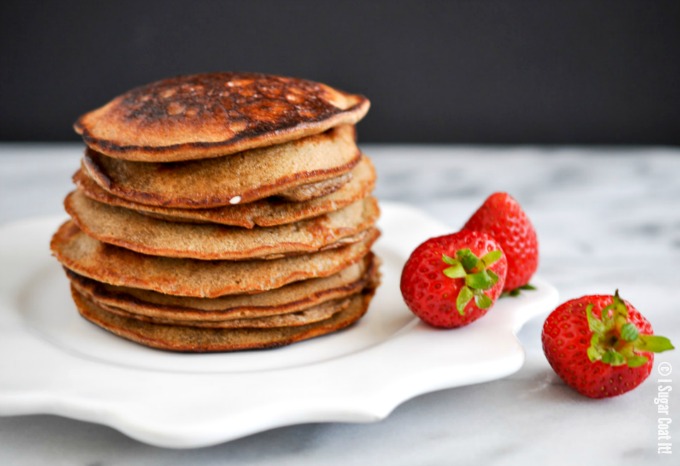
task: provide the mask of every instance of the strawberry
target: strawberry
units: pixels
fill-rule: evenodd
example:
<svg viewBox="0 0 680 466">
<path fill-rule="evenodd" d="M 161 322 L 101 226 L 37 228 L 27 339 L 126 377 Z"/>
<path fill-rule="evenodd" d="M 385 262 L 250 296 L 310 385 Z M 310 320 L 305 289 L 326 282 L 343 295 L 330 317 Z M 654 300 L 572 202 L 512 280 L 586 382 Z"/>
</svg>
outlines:
<svg viewBox="0 0 680 466">
<path fill-rule="evenodd" d="M 452 328 L 466 325 L 484 315 L 501 294 L 507 270 L 507 262 L 497 242 L 487 235 L 479 232 L 460 232 L 433 238 L 428 240 L 415 249 L 407 261 L 402 271 L 400 287 L 403 298 L 411 311 L 427 323 L 435 327 Z"/>
<path fill-rule="evenodd" d="M 617 291 L 614 296 L 602 295 L 586 296 L 563 303 L 549 315 L 544 324 L 542 334 L 543 349 L 549 363 L 562 380 L 581 394 L 593 398 L 600 398 L 616 396 L 634 389 L 648 377 L 653 365 L 653 353 L 674 349 L 668 338 L 653 335 L 651 324 L 629 303 L 621 299 Z"/>
<path fill-rule="evenodd" d="M 462 230 L 474 230 L 487 233 L 499 243 L 507 259 L 508 270 L 503 291 L 515 294 L 523 287 L 531 288 L 528 284 L 538 266 L 538 242 L 535 230 L 531 222 L 517 201 L 508 194 L 503 192 L 498 192 L 489 196 L 482 205 L 470 218 L 464 226 Z"/>
</svg>

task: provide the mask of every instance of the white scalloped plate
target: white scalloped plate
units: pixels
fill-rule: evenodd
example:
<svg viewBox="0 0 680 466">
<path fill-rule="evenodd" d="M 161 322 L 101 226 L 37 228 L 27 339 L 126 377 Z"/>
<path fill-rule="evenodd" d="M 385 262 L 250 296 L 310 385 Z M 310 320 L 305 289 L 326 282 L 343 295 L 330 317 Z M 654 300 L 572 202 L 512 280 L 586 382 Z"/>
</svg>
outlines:
<svg viewBox="0 0 680 466">
<path fill-rule="evenodd" d="M 430 328 L 413 317 L 402 302 L 398 286 L 401 269 L 410 252 L 426 238 L 448 232 L 448 228 L 419 211 L 407 206 L 384 202 L 380 224 L 383 234 L 375 249 L 383 260 L 383 282 L 366 316 L 358 324 L 345 331 L 274 350 L 202 355 L 169 353 L 146 348 L 115 337 L 80 318 L 70 298 L 67 282 L 59 265 L 48 253 L 49 238 L 63 218 L 34 219 L 0 227 L 0 416 L 47 413 L 108 425 L 140 441 L 163 447 L 188 448 L 212 445 L 279 426 L 313 422 L 371 422 L 385 418 L 400 402 L 430 391 L 499 379 L 520 369 L 525 356 L 515 334 L 526 321 L 555 307 L 558 293 L 551 285 L 537 278 L 533 282 L 538 288 L 519 297 L 500 300 L 487 316 L 464 328 L 449 331 Z"/>
</svg>

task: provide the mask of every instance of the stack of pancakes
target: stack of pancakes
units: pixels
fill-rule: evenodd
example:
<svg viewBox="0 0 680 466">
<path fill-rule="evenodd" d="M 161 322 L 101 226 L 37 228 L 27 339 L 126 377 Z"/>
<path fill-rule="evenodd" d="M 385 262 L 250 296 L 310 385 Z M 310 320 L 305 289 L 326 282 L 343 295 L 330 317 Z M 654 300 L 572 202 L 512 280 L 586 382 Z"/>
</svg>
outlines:
<svg viewBox="0 0 680 466">
<path fill-rule="evenodd" d="M 372 194 L 376 175 L 370 160 L 357 149 L 354 125 L 368 112 L 369 102 L 363 96 L 348 94 L 322 84 L 299 79 L 248 73 L 216 73 L 173 78 L 133 89 L 77 120 L 75 127 L 88 146 L 74 179 L 77 189 L 66 197 L 65 206 L 71 218 L 54 234 L 50 249 L 66 270 L 77 309 L 89 321 L 120 336 L 148 346 L 177 351 L 222 351 L 275 347 L 333 332 L 351 325 L 365 313 L 378 282 L 378 260 L 370 250 L 380 232 L 374 227 L 380 211 Z"/>
</svg>

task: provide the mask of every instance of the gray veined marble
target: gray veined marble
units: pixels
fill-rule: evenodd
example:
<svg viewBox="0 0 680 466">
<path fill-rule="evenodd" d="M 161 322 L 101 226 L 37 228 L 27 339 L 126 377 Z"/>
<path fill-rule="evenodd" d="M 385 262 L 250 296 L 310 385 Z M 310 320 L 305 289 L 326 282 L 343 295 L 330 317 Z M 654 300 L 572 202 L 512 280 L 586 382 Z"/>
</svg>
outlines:
<svg viewBox="0 0 680 466">
<path fill-rule="evenodd" d="M 46 415 L 0 418 L 0 465 L 56 464 L 110 465 L 234 464 L 263 465 L 371 464 L 414 465 L 484 464 L 489 465 L 539 464 L 590 464 L 607 465 L 674 464 L 671 455 L 658 454 L 657 424 L 659 418 L 654 400 L 660 388 L 656 371 L 639 389 L 618 398 L 596 401 L 583 398 L 566 387 L 549 368 L 540 347 L 541 318 L 528 323 L 518 335 L 528 355 L 523 369 L 502 380 L 423 395 L 401 405 L 386 420 L 372 424 L 312 424 L 280 428 L 213 447 L 186 451 L 163 450 L 136 442 L 110 428 Z M 363 150 L 373 158 L 379 172 L 378 198 L 412 203 L 457 229 L 491 191 L 510 191 L 522 204 L 538 230 L 541 247 L 540 274 L 559 288 L 562 300 L 588 293 L 611 293 L 617 288 L 648 317 L 656 329 L 680 344 L 680 148 L 587 148 L 485 147 L 364 145 Z M 50 145 L 0 144 L 0 222 L 59 212 L 83 146 L 78 144 Z M 672 448 L 677 457 L 680 449 L 680 351 L 657 355 L 657 362 L 666 361 L 676 367 L 670 401 Z"/>
</svg>

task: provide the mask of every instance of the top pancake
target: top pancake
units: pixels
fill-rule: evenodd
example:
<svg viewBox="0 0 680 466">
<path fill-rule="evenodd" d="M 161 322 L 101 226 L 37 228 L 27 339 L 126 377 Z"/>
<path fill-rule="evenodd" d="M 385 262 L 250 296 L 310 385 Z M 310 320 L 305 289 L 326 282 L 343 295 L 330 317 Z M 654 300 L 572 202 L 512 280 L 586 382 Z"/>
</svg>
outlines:
<svg viewBox="0 0 680 466">
<path fill-rule="evenodd" d="M 166 162 L 203 159 L 226 155 L 254 148 L 273 145 L 319 133 L 341 124 L 356 124 L 366 113 L 371 103 L 363 96 L 345 93 L 320 83 L 294 78 L 252 73 L 209 73 L 170 78 L 135 88 L 115 98 L 107 104 L 80 117 L 74 126 L 89 147 L 111 157 L 133 161 Z"/>
</svg>

